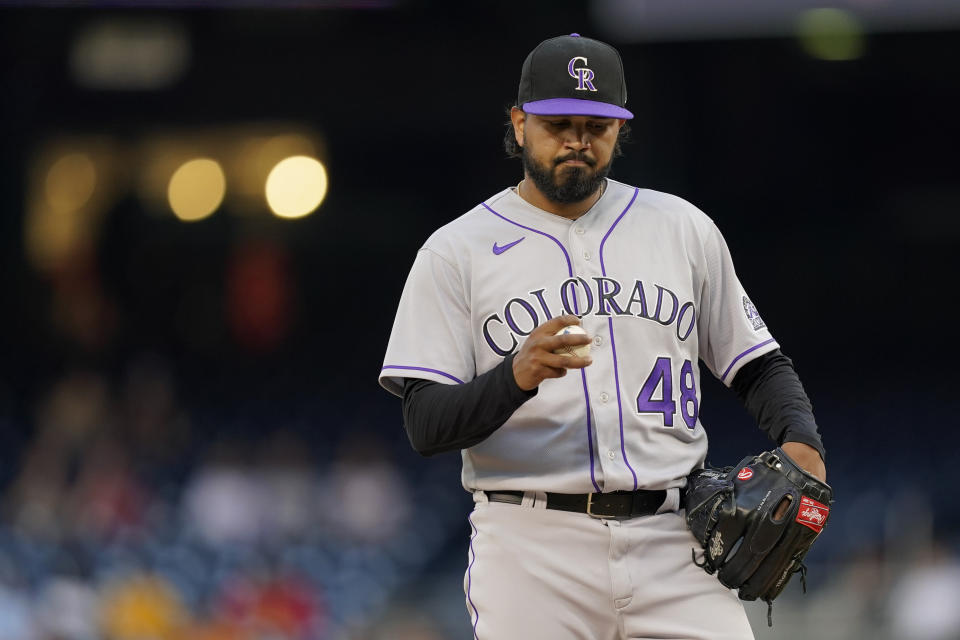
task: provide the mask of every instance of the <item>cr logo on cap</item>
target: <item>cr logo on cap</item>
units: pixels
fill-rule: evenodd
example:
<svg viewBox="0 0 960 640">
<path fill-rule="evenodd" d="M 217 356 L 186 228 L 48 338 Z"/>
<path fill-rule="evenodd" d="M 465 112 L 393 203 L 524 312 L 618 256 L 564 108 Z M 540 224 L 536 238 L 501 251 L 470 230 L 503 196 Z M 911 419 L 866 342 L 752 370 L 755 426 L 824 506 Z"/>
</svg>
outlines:
<svg viewBox="0 0 960 640">
<path fill-rule="evenodd" d="M 571 77 L 578 79 L 578 85 L 575 90 L 582 91 L 588 90 L 596 92 L 597 90 L 592 82 L 595 76 L 594 71 L 584 66 L 575 68 L 575 63 L 580 60 L 585 65 L 589 63 L 586 57 L 578 56 L 571 59 L 568 64 L 568 72 Z"/>
</svg>

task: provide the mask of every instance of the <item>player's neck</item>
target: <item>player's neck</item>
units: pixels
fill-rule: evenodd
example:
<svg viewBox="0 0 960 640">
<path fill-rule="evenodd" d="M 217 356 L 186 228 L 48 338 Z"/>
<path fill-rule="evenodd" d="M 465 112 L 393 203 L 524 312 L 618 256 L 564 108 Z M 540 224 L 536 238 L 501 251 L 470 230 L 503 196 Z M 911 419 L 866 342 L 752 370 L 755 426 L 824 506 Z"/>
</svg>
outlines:
<svg viewBox="0 0 960 640">
<path fill-rule="evenodd" d="M 601 184 L 596 191 L 582 201 L 571 203 L 558 203 L 547 198 L 535 185 L 532 180 L 525 179 L 518 184 L 516 191 L 519 196 L 530 204 L 545 211 L 567 219 L 574 220 L 580 217 L 596 204 L 605 189 L 606 181 Z"/>
</svg>

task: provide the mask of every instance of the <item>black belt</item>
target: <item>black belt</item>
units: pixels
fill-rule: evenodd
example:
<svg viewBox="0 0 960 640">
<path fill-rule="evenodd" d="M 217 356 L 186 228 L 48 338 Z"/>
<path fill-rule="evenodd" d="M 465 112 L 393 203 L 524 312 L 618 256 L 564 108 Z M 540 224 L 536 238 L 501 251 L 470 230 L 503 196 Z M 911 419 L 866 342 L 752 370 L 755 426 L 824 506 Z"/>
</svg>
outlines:
<svg viewBox="0 0 960 640">
<path fill-rule="evenodd" d="M 666 500 L 667 490 L 638 490 L 636 491 L 618 491 L 607 493 L 576 494 L 548 493 L 546 508 L 587 514 L 593 517 L 613 519 L 637 517 L 656 513 Z M 521 504 L 525 492 L 507 490 L 503 491 L 485 491 L 489 501 L 514 504 Z"/>
</svg>

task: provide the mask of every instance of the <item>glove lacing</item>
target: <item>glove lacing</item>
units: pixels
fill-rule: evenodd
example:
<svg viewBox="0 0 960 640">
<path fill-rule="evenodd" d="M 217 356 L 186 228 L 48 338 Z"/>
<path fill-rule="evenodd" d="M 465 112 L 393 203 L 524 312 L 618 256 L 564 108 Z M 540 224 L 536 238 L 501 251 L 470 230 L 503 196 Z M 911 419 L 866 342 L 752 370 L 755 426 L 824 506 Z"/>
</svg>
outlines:
<svg viewBox="0 0 960 640">
<path fill-rule="evenodd" d="M 801 580 L 802 592 L 806 594 L 806 581 L 807 567 L 801 561 L 796 568 L 790 574 L 799 573 L 801 574 Z M 768 608 L 767 618 L 768 622 L 768 627 L 772 627 L 772 600 L 767 600 Z"/>
</svg>

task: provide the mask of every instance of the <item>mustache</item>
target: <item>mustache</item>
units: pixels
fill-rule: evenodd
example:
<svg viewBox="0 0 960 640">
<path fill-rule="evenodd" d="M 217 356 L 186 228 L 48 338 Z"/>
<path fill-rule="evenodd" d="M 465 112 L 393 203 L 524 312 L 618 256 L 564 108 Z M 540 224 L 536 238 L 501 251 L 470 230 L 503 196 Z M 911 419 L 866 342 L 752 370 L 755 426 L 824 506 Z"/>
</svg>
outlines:
<svg viewBox="0 0 960 640">
<path fill-rule="evenodd" d="M 581 161 L 592 167 L 596 167 L 596 160 L 582 153 L 575 152 L 554 160 L 554 166 L 558 166 L 564 162 L 571 160 Z"/>
</svg>

